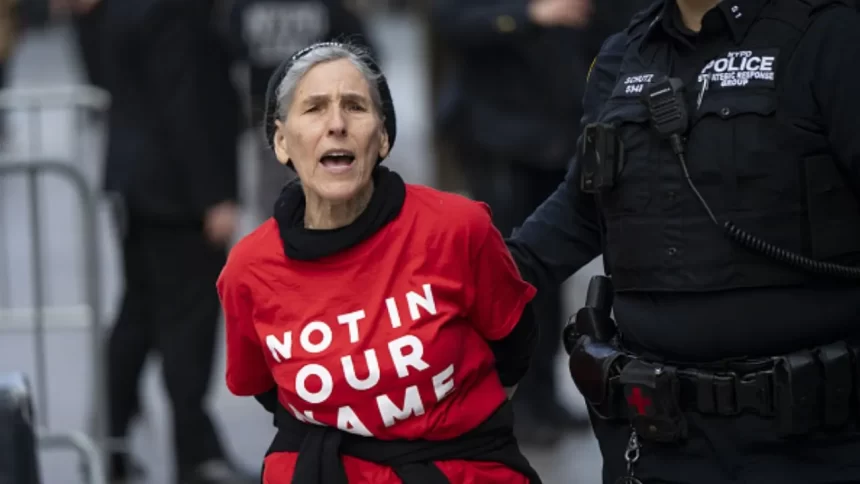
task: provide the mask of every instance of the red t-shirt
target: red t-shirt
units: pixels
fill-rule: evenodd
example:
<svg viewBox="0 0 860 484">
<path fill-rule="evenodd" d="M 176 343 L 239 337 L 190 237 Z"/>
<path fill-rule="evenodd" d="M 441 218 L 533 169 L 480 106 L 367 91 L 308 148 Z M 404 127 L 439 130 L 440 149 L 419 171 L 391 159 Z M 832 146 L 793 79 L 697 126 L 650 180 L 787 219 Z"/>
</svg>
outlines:
<svg viewBox="0 0 860 484">
<path fill-rule="evenodd" d="M 493 227 L 488 207 L 460 196 L 420 186 L 407 185 L 405 203 L 398 217 L 368 239 L 344 251 L 313 261 L 290 260 L 285 256 L 276 222 L 271 218 L 235 246 L 217 284 L 226 318 L 227 386 L 236 395 L 249 396 L 265 392 L 277 383 L 280 402 L 302 421 L 337 427 L 348 432 L 384 439 L 415 439 L 442 440 L 459 436 L 485 421 L 507 398 L 494 367 L 494 357 L 486 341 L 508 336 L 536 291 L 521 278 L 499 232 Z M 453 483 L 528 483 L 525 477 L 497 463 L 446 461 L 437 464 Z M 392 469 L 346 456 L 342 457 L 350 483 L 400 483 Z M 264 483 L 290 483 L 297 454 L 279 453 L 266 457 Z"/>
</svg>

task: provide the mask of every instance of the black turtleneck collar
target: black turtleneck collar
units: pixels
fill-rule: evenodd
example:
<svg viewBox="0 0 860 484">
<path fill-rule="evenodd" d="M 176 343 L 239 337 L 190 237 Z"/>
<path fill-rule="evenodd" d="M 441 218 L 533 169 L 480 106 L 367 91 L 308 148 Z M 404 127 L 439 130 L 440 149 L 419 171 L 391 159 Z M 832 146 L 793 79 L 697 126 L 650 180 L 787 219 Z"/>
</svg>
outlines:
<svg viewBox="0 0 860 484">
<path fill-rule="evenodd" d="M 298 178 L 285 186 L 274 207 L 274 217 L 278 225 L 286 256 L 291 259 L 309 261 L 332 255 L 354 246 L 369 238 L 398 216 L 405 200 L 405 183 L 399 175 L 381 166 L 377 166 L 373 172 L 374 190 L 368 205 L 353 223 L 337 229 L 318 230 L 305 228 L 305 196 Z"/>
</svg>

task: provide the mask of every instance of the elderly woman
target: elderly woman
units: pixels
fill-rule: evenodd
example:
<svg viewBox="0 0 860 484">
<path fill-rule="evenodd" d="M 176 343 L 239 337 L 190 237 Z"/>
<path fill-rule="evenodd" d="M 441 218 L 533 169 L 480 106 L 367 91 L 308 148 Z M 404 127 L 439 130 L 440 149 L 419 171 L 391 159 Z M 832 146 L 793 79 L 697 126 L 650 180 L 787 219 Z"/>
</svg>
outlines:
<svg viewBox="0 0 860 484">
<path fill-rule="evenodd" d="M 539 479 L 520 452 L 512 433 L 512 413 L 506 394 L 525 373 L 537 330 L 528 305 L 536 291 L 521 278 L 485 205 L 425 187 L 405 184 L 397 174 L 379 165 L 391 149 L 396 136 L 395 114 L 386 80 L 366 53 L 352 45 L 322 42 L 297 53 L 277 70 L 269 83 L 266 135 L 279 161 L 295 169 L 299 179 L 284 188 L 272 217 L 235 246 L 217 284 L 227 325 L 227 385 L 236 396 L 255 396 L 274 414 L 278 432 L 265 458 L 264 483 L 333 484 L 348 483 L 539 483 Z"/>
</svg>

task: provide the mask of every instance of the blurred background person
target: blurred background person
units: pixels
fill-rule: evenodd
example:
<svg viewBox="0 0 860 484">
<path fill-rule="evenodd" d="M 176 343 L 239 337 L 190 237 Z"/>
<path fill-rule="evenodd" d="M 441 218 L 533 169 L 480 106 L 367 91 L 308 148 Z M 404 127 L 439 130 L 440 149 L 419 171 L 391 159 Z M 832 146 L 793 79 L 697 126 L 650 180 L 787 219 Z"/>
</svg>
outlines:
<svg viewBox="0 0 860 484">
<path fill-rule="evenodd" d="M 12 54 L 16 40 L 17 34 L 17 23 L 15 7 L 16 2 L 13 0 L 0 0 L 0 87 L 5 86 L 5 82 L 6 64 Z"/>
<path fill-rule="evenodd" d="M 343 0 L 233 0 L 229 14 L 230 36 L 233 41 L 233 48 L 244 65 L 245 78 L 251 126 L 253 130 L 253 141 L 258 158 L 255 168 L 258 175 L 256 180 L 258 188 L 254 196 L 254 204 L 259 220 L 270 217 L 281 188 L 295 175 L 277 162 L 262 136 L 261 126 L 265 94 L 269 78 L 282 61 L 307 46 L 321 41 L 348 40 L 353 44 L 373 49 L 362 20 L 352 9 L 346 7 Z"/>
<path fill-rule="evenodd" d="M 102 44 L 99 39 L 103 15 L 105 9 L 103 0 L 88 0 L 83 7 L 78 7 L 72 13 L 72 20 L 87 83 L 105 89 L 103 76 L 99 58 Z"/>
<path fill-rule="evenodd" d="M 434 25 L 453 54 L 455 64 L 442 97 L 438 123 L 445 136 L 452 141 L 471 196 L 489 204 L 493 211 L 494 222 L 503 234 L 509 235 L 562 181 L 574 150 L 581 112 L 581 99 L 588 67 L 601 42 L 587 31 L 593 10 L 590 0 L 539 0 L 508 2 L 489 0 L 438 0 L 434 2 Z M 541 327 L 539 347 L 528 374 L 515 397 L 518 438 L 529 445 L 553 445 L 569 430 L 587 427 L 587 418 L 572 415 L 558 400 L 555 381 L 555 359 L 560 343 L 559 336 L 563 319 L 559 292 L 541 292 L 534 301 L 537 317 Z"/>
<path fill-rule="evenodd" d="M 14 0 L 0 0 L 0 88 L 6 87 L 6 80 L 7 64 L 12 55 L 17 38 L 17 21 Z M 5 131 L 5 113 L 0 113 L 0 142 L 4 141 Z"/>
<path fill-rule="evenodd" d="M 219 305 L 214 283 L 225 262 L 227 247 L 235 235 L 238 221 L 237 192 L 237 142 L 240 116 L 238 95 L 230 80 L 228 51 L 212 28 L 212 2 L 205 0 L 110 0 L 101 5 L 98 34 L 101 56 L 93 63 L 113 101 L 108 116 L 106 189 L 120 195 L 117 220 L 121 235 L 125 290 L 120 314 L 111 332 L 108 347 L 109 430 L 112 437 L 125 439 L 131 419 L 140 411 L 139 381 L 147 356 L 154 351 L 161 357 L 163 379 L 173 411 L 173 431 L 178 481 L 186 484 L 255 482 L 239 473 L 228 460 L 205 402 L 211 376 L 219 317 Z M 129 477 L 128 455 L 118 453 L 111 458 L 111 478 L 117 480 Z M 99 3 L 83 0 L 75 11 L 79 19 Z"/>
<path fill-rule="evenodd" d="M 591 41 L 588 50 L 592 60 L 596 56 L 602 43 L 610 36 L 626 28 L 635 14 L 654 3 L 654 0 L 601 0 L 594 4 L 594 11 L 589 29 Z"/>
</svg>

